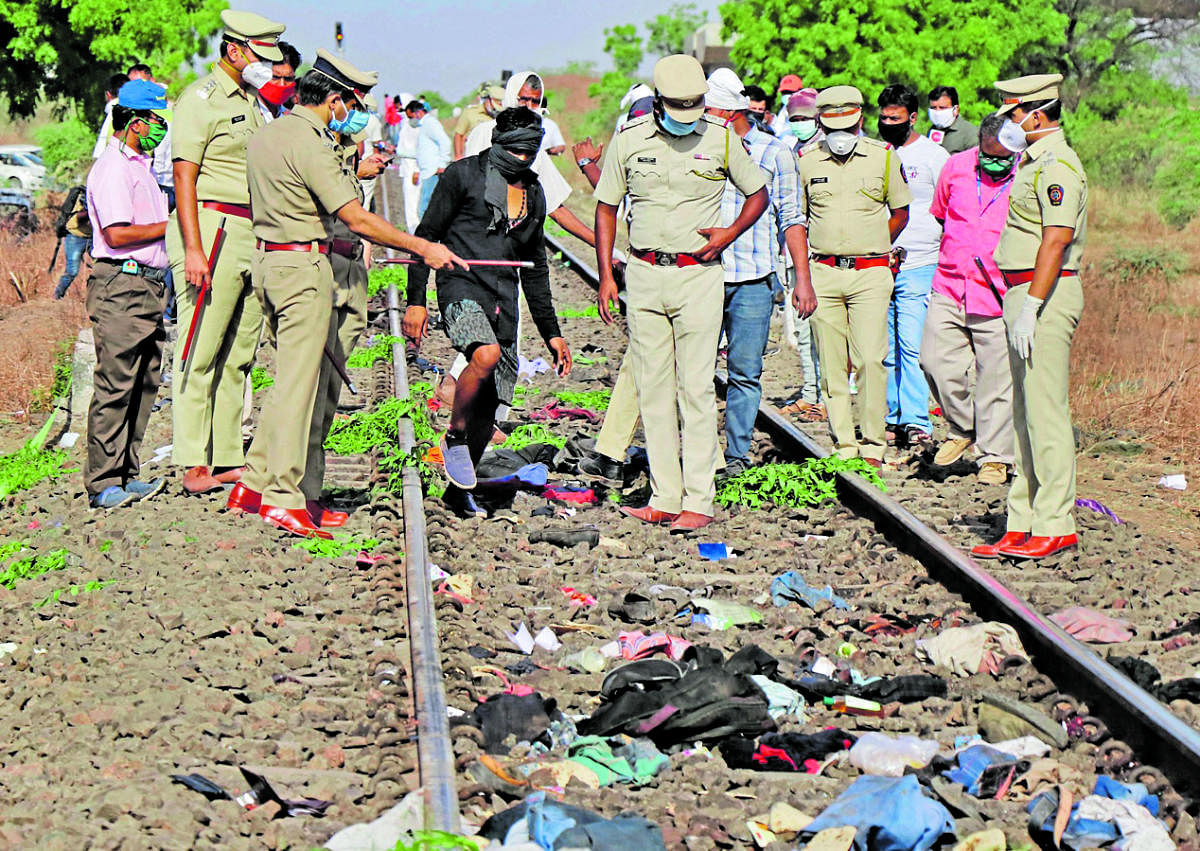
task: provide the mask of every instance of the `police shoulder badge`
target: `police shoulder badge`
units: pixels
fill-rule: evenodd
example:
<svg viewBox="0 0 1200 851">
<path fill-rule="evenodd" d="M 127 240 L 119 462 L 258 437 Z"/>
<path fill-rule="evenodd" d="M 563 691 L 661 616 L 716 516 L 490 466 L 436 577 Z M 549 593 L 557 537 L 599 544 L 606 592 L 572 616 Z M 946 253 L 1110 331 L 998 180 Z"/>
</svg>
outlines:
<svg viewBox="0 0 1200 851">
<path fill-rule="evenodd" d="M 1063 203 L 1064 193 L 1062 185 L 1058 184 L 1051 184 L 1047 189 L 1048 200 L 1052 206 L 1059 206 Z"/>
</svg>

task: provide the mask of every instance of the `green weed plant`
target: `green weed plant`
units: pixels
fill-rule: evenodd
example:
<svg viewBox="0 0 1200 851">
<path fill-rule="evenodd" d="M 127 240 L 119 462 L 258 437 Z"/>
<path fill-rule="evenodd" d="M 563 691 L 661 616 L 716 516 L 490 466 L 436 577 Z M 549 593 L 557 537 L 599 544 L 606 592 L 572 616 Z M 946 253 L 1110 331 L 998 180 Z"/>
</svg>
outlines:
<svg viewBox="0 0 1200 851">
<path fill-rule="evenodd" d="M 596 411 L 607 411 L 611 400 L 611 389 L 600 389 L 589 391 L 557 391 L 555 395 L 560 402 L 569 407 L 575 407 L 584 408 Z"/>
<path fill-rule="evenodd" d="M 51 415 L 39 431 L 16 452 L 0 456 L 0 498 L 25 490 L 44 480 L 76 472 L 76 469 L 64 469 L 68 454 L 63 450 L 42 448 L 55 419 Z"/>
<path fill-rule="evenodd" d="M 401 338 L 390 335 L 377 335 L 371 345 L 366 347 L 360 347 L 351 354 L 346 363 L 347 367 L 359 368 L 370 367 L 379 361 L 390 360 L 392 356 L 392 347 L 394 343 L 402 342 Z"/>
<path fill-rule="evenodd" d="M 393 284 L 397 287 L 399 298 L 404 299 L 406 294 L 407 278 L 407 268 L 402 265 L 387 265 L 373 267 L 368 274 L 368 297 L 373 297 L 385 291 L 388 286 Z"/>
<path fill-rule="evenodd" d="M 369 552 L 380 543 L 377 539 L 361 537 L 351 534 L 342 534 L 334 533 L 334 538 L 330 540 L 314 538 L 301 539 L 293 544 L 293 548 L 301 549 L 321 558 L 335 559 L 347 555 L 356 555 L 360 552 Z"/>
<path fill-rule="evenodd" d="M 598 306 L 590 303 L 587 307 L 581 308 L 566 307 L 558 311 L 557 315 L 562 318 L 574 318 L 599 317 Z"/>
<path fill-rule="evenodd" d="M 725 507 L 737 505 L 756 510 L 769 506 L 798 509 L 816 506 L 836 498 L 836 474 L 844 472 L 858 473 L 881 490 L 886 490 L 882 477 L 863 459 L 845 459 L 831 456 L 823 459 L 813 459 L 800 464 L 765 464 L 750 469 L 738 476 L 718 482 L 716 501 Z"/>
<path fill-rule="evenodd" d="M 480 851 L 482 844 L 478 840 L 441 831 L 431 831 L 422 830 L 413 832 L 409 838 L 411 842 L 404 838 L 398 839 L 393 851 Z"/>
<path fill-rule="evenodd" d="M 500 446 L 504 448 L 515 450 L 523 449 L 530 445 L 540 443 L 550 444 L 562 449 L 568 439 L 564 436 L 559 436 L 550 431 L 543 423 L 532 423 L 517 427 Z"/>
<path fill-rule="evenodd" d="M 254 366 L 251 372 L 251 379 L 252 391 L 256 394 L 265 389 L 272 387 L 275 382 L 274 377 L 264 368 L 260 366 Z"/>
<path fill-rule="evenodd" d="M 31 554 L 7 564 L 0 572 L 0 585 L 11 590 L 21 581 L 37 577 L 51 571 L 66 569 L 69 551 L 65 549 L 57 549 L 44 554 Z M 32 547 L 27 542 L 11 542 L 0 546 L 0 559 L 7 559 Z"/>
<path fill-rule="evenodd" d="M 34 604 L 34 608 L 40 608 L 56 602 L 64 595 L 75 597 L 82 593 L 88 593 L 101 590 L 115 583 L 116 580 L 93 580 L 80 585 L 74 585 L 61 589 L 56 589 L 39 602 Z"/>
</svg>

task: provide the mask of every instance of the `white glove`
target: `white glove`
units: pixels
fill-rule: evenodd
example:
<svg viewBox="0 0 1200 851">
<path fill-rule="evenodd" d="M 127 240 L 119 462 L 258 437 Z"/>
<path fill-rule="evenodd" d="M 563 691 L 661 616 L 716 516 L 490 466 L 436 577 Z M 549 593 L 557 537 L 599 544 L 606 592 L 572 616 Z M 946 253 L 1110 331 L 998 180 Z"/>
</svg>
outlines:
<svg viewBox="0 0 1200 851">
<path fill-rule="evenodd" d="M 1016 320 L 1008 329 L 1008 337 L 1010 346 L 1022 360 L 1030 360 L 1034 346 L 1034 335 L 1038 313 L 1045 300 L 1027 294 L 1022 305 L 1021 311 Z"/>
</svg>

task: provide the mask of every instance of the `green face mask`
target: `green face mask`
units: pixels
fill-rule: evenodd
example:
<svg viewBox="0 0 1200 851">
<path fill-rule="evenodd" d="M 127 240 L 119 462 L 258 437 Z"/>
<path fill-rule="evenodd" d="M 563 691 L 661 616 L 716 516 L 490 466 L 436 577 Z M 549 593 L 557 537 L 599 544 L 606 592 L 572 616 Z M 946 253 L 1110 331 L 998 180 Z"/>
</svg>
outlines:
<svg viewBox="0 0 1200 851">
<path fill-rule="evenodd" d="M 162 142 L 166 135 L 167 131 L 167 125 L 148 121 L 144 121 L 148 128 L 148 134 L 139 137 L 139 147 L 144 152 L 149 152 L 153 150 Z"/>
<path fill-rule="evenodd" d="M 1001 156 L 996 156 L 990 155 L 980 152 L 979 157 L 979 163 L 981 171 L 985 174 L 994 179 L 999 179 L 1004 177 L 1011 172 L 1015 157 L 1013 155 Z"/>
</svg>

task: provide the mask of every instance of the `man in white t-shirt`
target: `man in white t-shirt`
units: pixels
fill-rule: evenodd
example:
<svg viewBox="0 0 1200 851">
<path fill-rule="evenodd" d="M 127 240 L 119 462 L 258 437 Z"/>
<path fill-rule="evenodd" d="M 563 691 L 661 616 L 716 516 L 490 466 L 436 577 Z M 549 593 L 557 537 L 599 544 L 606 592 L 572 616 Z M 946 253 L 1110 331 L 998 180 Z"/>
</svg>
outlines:
<svg viewBox="0 0 1200 851">
<path fill-rule="evenodd" d="M 541 150 L 552 156 L 561 155 L 566 149 L 566 141 L 557 123 L 543 111 L 542 120 L 542 125 L 544 133 Z M 543 93 L 543 110 L 548 100 L 548 96 Z"/>
<path fill-rule="evenodd" d="M 929 390 L 927 380 L 919 362 L 923 330 L 941 239 L 941 226 L 931 214 L 930 209 L 939 175 L 950 155 L 942 146 L 917 133 L 915 128 L 918 106 L 917 94 L 904 85 L 894 84 L 883 89 L 877 100 L 880 111 L 878 128 L 880 137 L 894 148 L 901 161 L 902 172 L 911 192 L 908 223 L 895 243 L 902 256 L 888 313 L 888 354 L 883 363 L 887 372 L 888 429 L 898 442 L 904 438 L 911 447 L 924 447 L 930 443 L 932 428 L 929 415 Z"/>
</svg>

